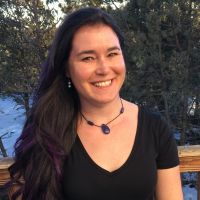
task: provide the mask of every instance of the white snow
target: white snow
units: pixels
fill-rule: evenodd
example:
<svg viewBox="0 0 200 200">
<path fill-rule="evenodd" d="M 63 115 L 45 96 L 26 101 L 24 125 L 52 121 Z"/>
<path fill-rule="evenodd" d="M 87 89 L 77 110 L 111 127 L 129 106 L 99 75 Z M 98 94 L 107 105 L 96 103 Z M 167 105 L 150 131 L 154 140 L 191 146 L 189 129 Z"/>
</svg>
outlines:
<svg viewBox="0 0 200 200">
<path fill-rule="evenodd" d="M 196 188 L 192 187 L 192 189 L 189 185 L 185 185 L 183 188 L 184 198 L 184 200 L 197 200 L 197 192 Z"/>
<path fill-rule="evenodd" d="M 25 114 L 24 116 L 25 111 L 24 109 L 15 103 L 12 99 L 7 97 L 8 98 L 0 98 L 0 137 L 2 137 L 2 141 L 7 152 L 8 156 L 13 156 L 13 147 L 16 140 L 19 136 L 22 129 L 25 118 Z"/>
</svg>

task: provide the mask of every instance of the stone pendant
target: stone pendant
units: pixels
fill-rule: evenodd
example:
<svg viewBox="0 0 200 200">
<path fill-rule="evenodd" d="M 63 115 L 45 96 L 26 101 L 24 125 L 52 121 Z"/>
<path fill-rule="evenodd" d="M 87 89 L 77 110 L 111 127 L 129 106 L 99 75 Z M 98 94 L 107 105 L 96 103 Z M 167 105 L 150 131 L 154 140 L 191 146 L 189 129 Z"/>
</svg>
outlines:
<svg viewBox="0 0 200 200">
<path fill-rule="evenodd" d="M 106 124 L 102 124 L 101 127 L 103 133 L 105 134 L 109 134 L 110 133 L 110 129 Z"/>
</svg>

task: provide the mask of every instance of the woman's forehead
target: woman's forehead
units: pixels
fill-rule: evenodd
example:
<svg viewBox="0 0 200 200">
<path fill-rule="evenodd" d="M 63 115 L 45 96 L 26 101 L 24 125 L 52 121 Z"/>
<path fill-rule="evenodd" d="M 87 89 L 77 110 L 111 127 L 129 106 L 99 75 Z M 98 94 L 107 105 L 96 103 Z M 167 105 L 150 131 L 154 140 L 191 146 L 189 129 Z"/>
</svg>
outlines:
<svg viewBox="0 0 200 200">
<path fill-rule="evenodd" d="M 86 25 L 77 30 L 73 38 L 72 44 L 72 48 L 74 48 L 77 50 L 80 48 L 94 48 L 100 46 L 111 46 L 116 45 L 120 46 L 119 44 L 119 40 L 116 34 L 111 27 L 105 24 L 96 24 L 94 25 Z"/>
</svg>

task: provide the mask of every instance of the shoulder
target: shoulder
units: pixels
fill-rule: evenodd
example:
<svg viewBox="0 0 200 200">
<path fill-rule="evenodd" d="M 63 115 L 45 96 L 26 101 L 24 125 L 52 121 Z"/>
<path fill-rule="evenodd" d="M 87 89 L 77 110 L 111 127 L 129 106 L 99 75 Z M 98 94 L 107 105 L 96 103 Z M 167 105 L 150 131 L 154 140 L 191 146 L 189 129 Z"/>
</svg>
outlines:
<svg viewBox="0 0 200 200">
<path fill-rule="evenodd" d="M 143 121 L 143 125 L 152 126 L 150 127 L 158 129 L 163 127 L 161 126 L 166 126 L 168 125 L 166 119 L 161 114 L 161 113 L 153 111 L 149 108 L 148 107 L 140 106 L 139 107 L 139 116 L 141 121 Z"/>
<path fill-rule="evenodd" d="M 127 109 L 127 114 L 131 120 L 138 121 L 138 125 L 143 127 L 143 131 L 145 129 L 152 132 L 156 133 L 160 133 L 162 131 L 158 131 L 164 129 L 169 128 L 168 124 L 164 116 L 161 115 L 161 113 L 153 111 L 148 107 L 137 105 L 135 104 L 124 100 L 124 103 Z"/>
<path fill-rule="evenodd" d="M 173 140 L 173 130 L 172 130 L 164 116 L 162 116 L 159 112 L 155 112 L 151 110 L 148 108 L 143 107 L 139 107 L 139 116 L 140 126 L 143 132 L 143 134 L 146 137 L 153 139 L 153 141 L 152 141 L 157 147 L 161 145 L 164 145 L 169 142 Z"/>
<path fill-rule="evenodd" d="M 125 100 L 123 100 L 124 105 L 126 110 L 127 116 L 135 121 L 137 117 L 139 123 L 141 123 L 146 126 L 153 126 L 158 127 L 158 125 L 166 124 L 166 121 L 164 117 L 158 112 L 153 111 L 148 107 L 138 105 L 131 102 L 129 102 Z"/>
<path fill-rule="evenodd" d="M 147 117 L 152 119 L 159 120 L 161 118 L 161 114 L 158 112 L 156 112 L 152 110 L 148 107 L 143 106 L 139 106 L 140 111 L 142 112 L 144 117 Z"/>
</svg>

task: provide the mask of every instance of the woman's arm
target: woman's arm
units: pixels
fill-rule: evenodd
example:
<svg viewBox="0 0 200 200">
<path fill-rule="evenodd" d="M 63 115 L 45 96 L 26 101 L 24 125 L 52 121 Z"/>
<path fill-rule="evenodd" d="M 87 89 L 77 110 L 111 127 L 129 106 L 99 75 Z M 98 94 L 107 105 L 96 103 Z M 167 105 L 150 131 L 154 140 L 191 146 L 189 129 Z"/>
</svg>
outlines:
<svg viewBox="0 0 200 200">
<path fill-rule="evenodd" d="M 156 200 L 183 200 L 183 195 L 181 181 L 180 175 L 179 166 L 177 166 L 172 168 L 166 169 L 159 169 L 157 172 L 157 176 L 156 195 Z"/>
</svg>

